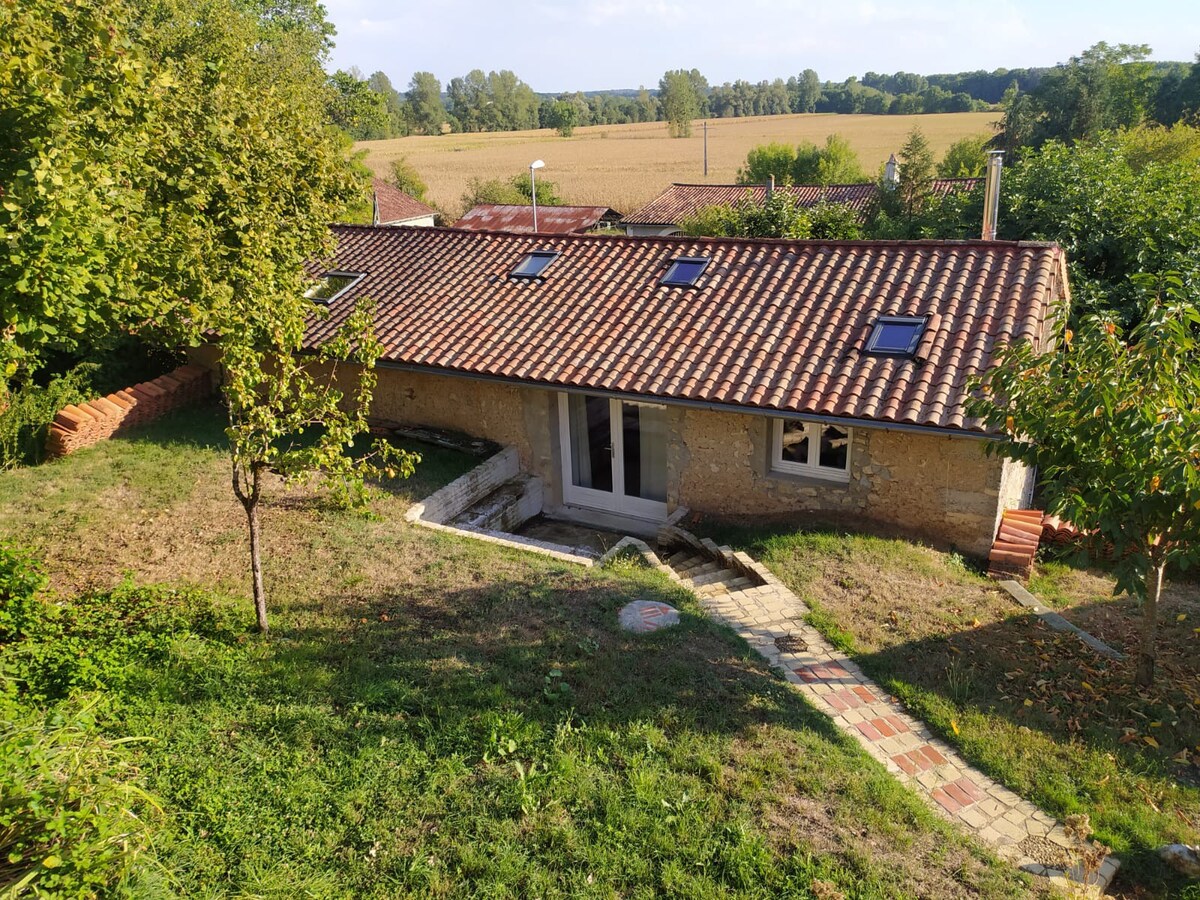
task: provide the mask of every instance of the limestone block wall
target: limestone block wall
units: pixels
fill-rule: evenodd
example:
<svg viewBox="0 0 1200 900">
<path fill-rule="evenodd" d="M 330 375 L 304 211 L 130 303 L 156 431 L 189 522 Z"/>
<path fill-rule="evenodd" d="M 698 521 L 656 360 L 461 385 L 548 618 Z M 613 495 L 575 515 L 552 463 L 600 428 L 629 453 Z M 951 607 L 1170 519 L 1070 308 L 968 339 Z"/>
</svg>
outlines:
<svg viewBox="0 0 1200 900">
<path fill-rule="evenodd" d="M 866 428 L 853 428 L 849 482 L 843 483 L 770 471 L 770 421 L 767 417 L 675 407 L 670 413 L 669 501 L 697 512 L 721 515 L 781 515 L 809 512 L 864 518 L 899 527 L 909 533 L 977 555 L 985 555 L 994 537 L 997 518 L 1009 495 L 1018 494 L 1023 475 L 1015 471 L 1008 474 L 1005 500 L 1000 496 L 1006 463 L 984 454 L 981 440 Z"/>
</svg>

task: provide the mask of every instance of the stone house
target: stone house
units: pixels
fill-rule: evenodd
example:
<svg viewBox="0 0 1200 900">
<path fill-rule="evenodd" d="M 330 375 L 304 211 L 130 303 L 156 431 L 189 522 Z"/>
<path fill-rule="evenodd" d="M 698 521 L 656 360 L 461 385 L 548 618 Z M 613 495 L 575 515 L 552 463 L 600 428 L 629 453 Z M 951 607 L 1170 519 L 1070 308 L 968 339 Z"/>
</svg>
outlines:
<svg viewBox="0 0 1200 900">
<path fill-rule="evenodd" d="M 990 242 L 816 242 L 493 233 L 458 230 L 335 226 L 338 248 L 323 277 L 337 280 L 306 338 L 312 348 L 334 333 L 361 295 L 376 301 L 376 332 L 385 347 L 372 414 L 389 420 L 461 431 L 517 448 L 522 468 L 543 483 L 543 508 L 549 514 L 650 531 L 682 506 L 701 514 L 731 517 L 795 517 L 875 523 L 972 554 L 986 555 L 1002 511 L 1027 501 L 1033 478 L 1023 466 L 983 453 L 992 435 L 966 413 L 968 378 L 990 367 L 997 344 L 1021 339 L 1045 347 L 1054 302 L 1068 298 L 1064 252 L 1054 244 Z"/>
</svg>

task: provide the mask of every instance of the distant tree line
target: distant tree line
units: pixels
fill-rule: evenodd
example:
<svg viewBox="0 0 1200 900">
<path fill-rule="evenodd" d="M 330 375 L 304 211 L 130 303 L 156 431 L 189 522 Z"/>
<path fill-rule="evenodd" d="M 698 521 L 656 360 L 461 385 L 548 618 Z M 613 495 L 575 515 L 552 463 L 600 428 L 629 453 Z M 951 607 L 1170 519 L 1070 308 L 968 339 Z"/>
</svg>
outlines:
<svg viewBox="0 0 1200 900">
<path fill-rule="evenodd" d="M 1046 106 L 1054 106 L 1056 95 L 1087 92 L 1078 109 L 1063 112 L 1069 123 L 1049 122 L 1044 128 L 1045 136 L 1064 137 L 1064 131 L 1126 126 L 1147 119 L 1168 125 L 1194 114 L 1200 104 L 1200 70 L 1188 63 L 1146 61 L 1149 47 L 1101 44 L 1059 66 L 927 75 L 901 71 L 890 75 L 871 72 L 839 82 L 822 80 L 811 67 L 789 77 L 752 83 L 743 79 L 712 86 L 697 69 L 667 71 L 654 89 L 538 94 L 512 71 L 487 72 L 477 69 L 443 84 L 430 72 L 416 72 L 402 91 L 381 71 L 367 77 L 355 69 L 330 75 L 330 118 L 356 139 L 376 139 L 409 135 L 553 128 L 568 137 L 576 127 L 666 121 L 674 135 L 686 136 L 694 119 L 819 112 L 885 115 L 957 112 L 1003 107 L 1018 142 L 1037 136 L 1029 133 Z M 1110 104 L 1122 110 L 1115 118 L 1093 116 L 1095 104 Z M 1103 74 L 1099 87 L 1091 76 Z"/>
</svg>

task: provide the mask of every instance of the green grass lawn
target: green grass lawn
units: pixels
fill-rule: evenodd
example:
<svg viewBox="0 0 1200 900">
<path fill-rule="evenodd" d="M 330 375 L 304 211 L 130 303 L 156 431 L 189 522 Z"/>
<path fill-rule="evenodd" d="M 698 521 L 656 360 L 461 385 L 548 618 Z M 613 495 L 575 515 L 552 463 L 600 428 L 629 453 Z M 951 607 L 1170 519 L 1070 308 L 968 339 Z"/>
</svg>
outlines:
<svg viewBox="0 0 1200 900">
<path fill-rule="evenodd" d="M 1128 896 L 1200 896 L 1200 891 L 1173 878 L 1152 852 L 1163 843 L 1200 841 L 1200 665 L 1195 652 L 1200 640 L 1200 591 L 1194 583 L 1171 584 L 1163 606 L 1158 684 L 1144 695 L 1132 689 L 1132 660 L 1114 663 L 1097 656 L 1074 637 L 1050 631 L 961 558 L 902 541 L 821 529 L 709 529 L 710 535 L 758 557 L 812 607 L 812 622 L 977 766 L 1057 817 L 1087 812 L 1099 839 L 1115 849 L 1124 864 L 1116 890 Z M 1033 591 L 1073 621 L 1120 649 L 1136 647 L 1138 608 L 1131 599 L 1112 600 L 1112 579 L 1102 572 L 1082 570 L 1059 561 L 1047 561 L 1030 584 Z"/>
<path fill-rule="evenodd" d="M 401 517 L 406 504 L 470 467 L 470 461 L 430 450 L 416 479 L 382 498 L 372 519 L 332 510 L 311 492 L 273 485 L 263 514 L 266 573 L 273 632 L 267 639 L 251 634 L 244 524 L 229 487 L 219 417 L 211 410 L 181 413 L 128 439 L 111 441 L 48 466 L 0 474 L 0 532 L 43 555 L 57 602 L 72 604 L 83 589 L 109 590 L 123 578 L 194 585 L 218 593 L 217 626 L 172 633 L 161 655 L 110 660 L 105 633 L 139 647 L 138 623 L 119 619 L 80 637 L 104 664 L 97 726 L 106 736 L 151 738 L 122 748 L 161 810 L 146 809 L 153 843 L 124 892 L 141 897 L 850 897 L 1012 897 L 1040 890 L 943 822 L 782 682 L 734 634 L 709 622 L 685 592 L 641 569 L 591 570 L 408 526 Z M 682 608 L 681 627 L 645 637 L 617 630 L 616 610 L 634 598 L 662 598 Z"/>
</svg>

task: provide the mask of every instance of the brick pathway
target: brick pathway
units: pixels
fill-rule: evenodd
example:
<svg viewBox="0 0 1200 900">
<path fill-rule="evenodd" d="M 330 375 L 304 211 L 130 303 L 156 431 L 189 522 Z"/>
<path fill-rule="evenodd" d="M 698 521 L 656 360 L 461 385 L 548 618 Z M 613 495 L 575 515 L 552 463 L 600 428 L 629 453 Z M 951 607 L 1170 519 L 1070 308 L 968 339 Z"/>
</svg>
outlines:
<svg viewBox="0 0 1200 900">
<path fill-rule="evenodd" d="M 705 559 L 686 550 L 668 560 L 682 584 L 694 590 L 707 612 L 730 626 L 834 723 L 853 737 L 892 774 L 930 801 L 934 809 L 996 850 L 1001 857 L 1033 874 L 1047 877 L 1065 887 L 1101 894 L 1120 865 L 1114 857 L 1106 858 L 1087 888 L 1082 885 L 1083 875 L 1067 851 L 1078 846 L 1057 821 L 966 763 L 952 747 L 937 739 L 921 721 L 913 717 L 861 672 L 858 666 L 803 620 L 809 608 L 763 567 L 743 555 L 710 545 Z M 724 566 L 720 557 L 738 566 Z"/>
</svg>

